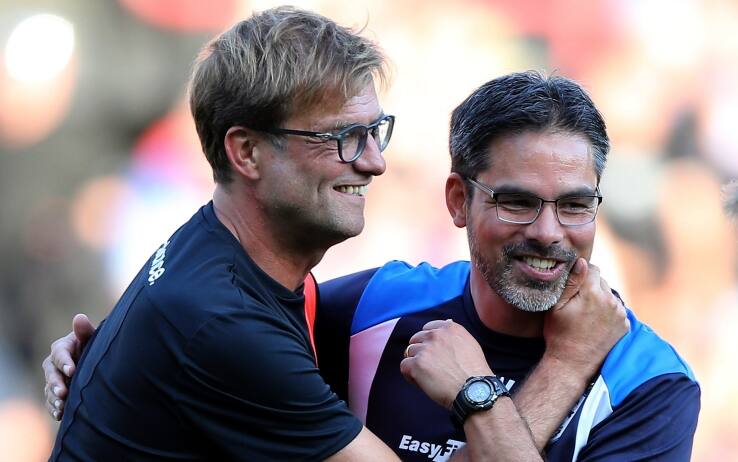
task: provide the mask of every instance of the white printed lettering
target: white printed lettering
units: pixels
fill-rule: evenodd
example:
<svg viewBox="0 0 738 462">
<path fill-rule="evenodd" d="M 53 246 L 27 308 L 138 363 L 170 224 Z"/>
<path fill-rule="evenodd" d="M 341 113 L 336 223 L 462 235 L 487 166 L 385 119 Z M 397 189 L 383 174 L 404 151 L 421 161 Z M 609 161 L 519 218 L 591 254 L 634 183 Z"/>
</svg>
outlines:
<svg viewBox="0 0 738 462">
<path fill-rule="evenodd" d="M 467 443 L 458 440 L 448 439 L 446 443 L 445 450 L 443 453 L 439 454 L 433 458 L 433 462 L 447 462 L 455 451 L 462 447 Z"/>
<path fill-rule="evenodd" d="M 412 437 L 409 435 L 403 435 L 399 448 L 407 450 L 409 446 L 409 442 L 411 441 Z"/>
<path fill-rule="evenodd" d="M 153 285 L 158 278 L 162 276 L 165 271 L 164 265 L 164 261 L 166 253 L 166 248 L 170 241 L 165 241 L 156 252 L 149 271 L 149 277 L 148 279 L 149 285 Z"/>
<path fill-rule="evenodd" d="M 400 440 L 399 449 L 427 454 L 429 459 L 435 462 L 447 462 L 448 460 L 455 451 L 466 444 L 465 442 L 451 439 L 447 440 L 446 444 L 436 444 L 431 442 L 421 441 L 416 439 L 411 435 L 404 434 Z"/>
</svg>

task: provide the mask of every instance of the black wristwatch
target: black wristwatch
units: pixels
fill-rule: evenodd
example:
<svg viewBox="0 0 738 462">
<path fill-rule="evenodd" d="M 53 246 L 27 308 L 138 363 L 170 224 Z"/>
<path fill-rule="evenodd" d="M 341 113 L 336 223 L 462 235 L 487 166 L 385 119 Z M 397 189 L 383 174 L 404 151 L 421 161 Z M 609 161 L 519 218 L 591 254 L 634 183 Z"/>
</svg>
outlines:
<svg viewBox="0 0 738 462">
<path fill-rule="evenodd" d="M 509 396 L 509 393 L 503 383 L 496 376 L 473 376 L 468 378 L 453 403 L 451 411 L 451 418 L 455 426 L 461 428 L 468 416 L 475 412 L 491 409 L 495 402 L 502 396 Z"/>
</svg>

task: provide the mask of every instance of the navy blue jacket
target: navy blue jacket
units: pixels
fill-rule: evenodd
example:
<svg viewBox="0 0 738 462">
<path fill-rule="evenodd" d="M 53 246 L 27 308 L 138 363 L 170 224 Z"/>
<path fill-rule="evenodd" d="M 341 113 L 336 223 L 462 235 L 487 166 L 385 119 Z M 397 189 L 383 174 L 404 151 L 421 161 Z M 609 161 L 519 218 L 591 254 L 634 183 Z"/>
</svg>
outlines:
<svg viewBox="0 0 738 462">
<path fill-rule="evenodd" d="M 465 444 L 464 433 L 452 425 L 447 410 L 436 404 L 401 376 L 399 365 L 410 337 L 429 321 L 449 318 L 464 326 L 480 343 L 492 369 L 513 393 L 544 354 L 545 344 L 542 338 L 520 338 L 504 335 L 487 329 L 478 317 L 469 289 L 469 262 L 459 262 L 437 269 L 425 264 L 415 267 L 395 261 L 378 268 L 339 278 L 321 285 L 316 331 L 316 339 L 321 372 L 334 390 L 349 403 L 351 410 L 405 461 L 446 461 L 455 449 Z M 700 404 L 700 390 L 689 367 L 670 346 L 628 311 L 631 331 L 617 343 L 605 360 L 599 375 L 548 445 L 546 452 L 549 461 L 634 461 L 638 460 L 689 461 Z"/>
</svg>

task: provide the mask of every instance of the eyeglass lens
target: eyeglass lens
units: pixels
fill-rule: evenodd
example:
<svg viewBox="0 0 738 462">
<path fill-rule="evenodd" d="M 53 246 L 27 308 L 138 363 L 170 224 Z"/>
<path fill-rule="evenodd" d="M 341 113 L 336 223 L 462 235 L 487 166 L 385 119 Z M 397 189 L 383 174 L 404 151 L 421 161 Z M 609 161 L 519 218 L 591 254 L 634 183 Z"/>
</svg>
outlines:
<svg viewBox="0 0 738 462">
<path fill-rule="evenodd" d="M 530 195 L 499 193 L 496 197 L 498 217 L 502 220 L 517 223 L 531 223 L 537 218 L 543 205 L 543 201 L 539 198 Z M 556 201 L 556 211 L 559 221 L 565 225 L 577 225 L 589 223 L 593 220 L 597 212 L 599 201 L 597 196 L 578 196 L 574 197 L 562 198 Z"/>
<path fill-rule="evenodd" d="M 392 122 L 391 118 L 387 117 L 377 122 L 375 126 L 368 127 L 360 125 L 351 128 L 341 136 L 340 146 L 341 156 L 344 161 L 349 162 L 357 159 L 363 152 L 366 146 L 367 136 L 370 131 L 380 151 L 385 149 L 389 141 L 391 134 Z"/>
</svg>

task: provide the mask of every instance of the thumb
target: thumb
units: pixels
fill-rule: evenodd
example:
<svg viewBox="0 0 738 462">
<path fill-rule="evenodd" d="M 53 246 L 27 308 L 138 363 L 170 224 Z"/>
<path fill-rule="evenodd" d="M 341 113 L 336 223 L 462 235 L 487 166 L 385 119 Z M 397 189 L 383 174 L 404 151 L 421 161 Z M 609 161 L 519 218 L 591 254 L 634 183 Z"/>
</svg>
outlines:
<svg viewBox="0 0 738 462">
<path fill-rule="evenodd" d="M 574 297 L 578 292 L 588 273 L 588 265 L 585 259 L 581 257 L 577 259 L 572 267 L 563 292 L 554 309 L 560 309 Z"/>
<path fill-rule="evenodd" d="M 77 314 L 73 319 L 73 331 L 77 340 L 80 344 L 83 347 L 91 337 L 94 333 L 96 329 L 92 324 L 89 319 L 85 314 Z"/>
</svg>

